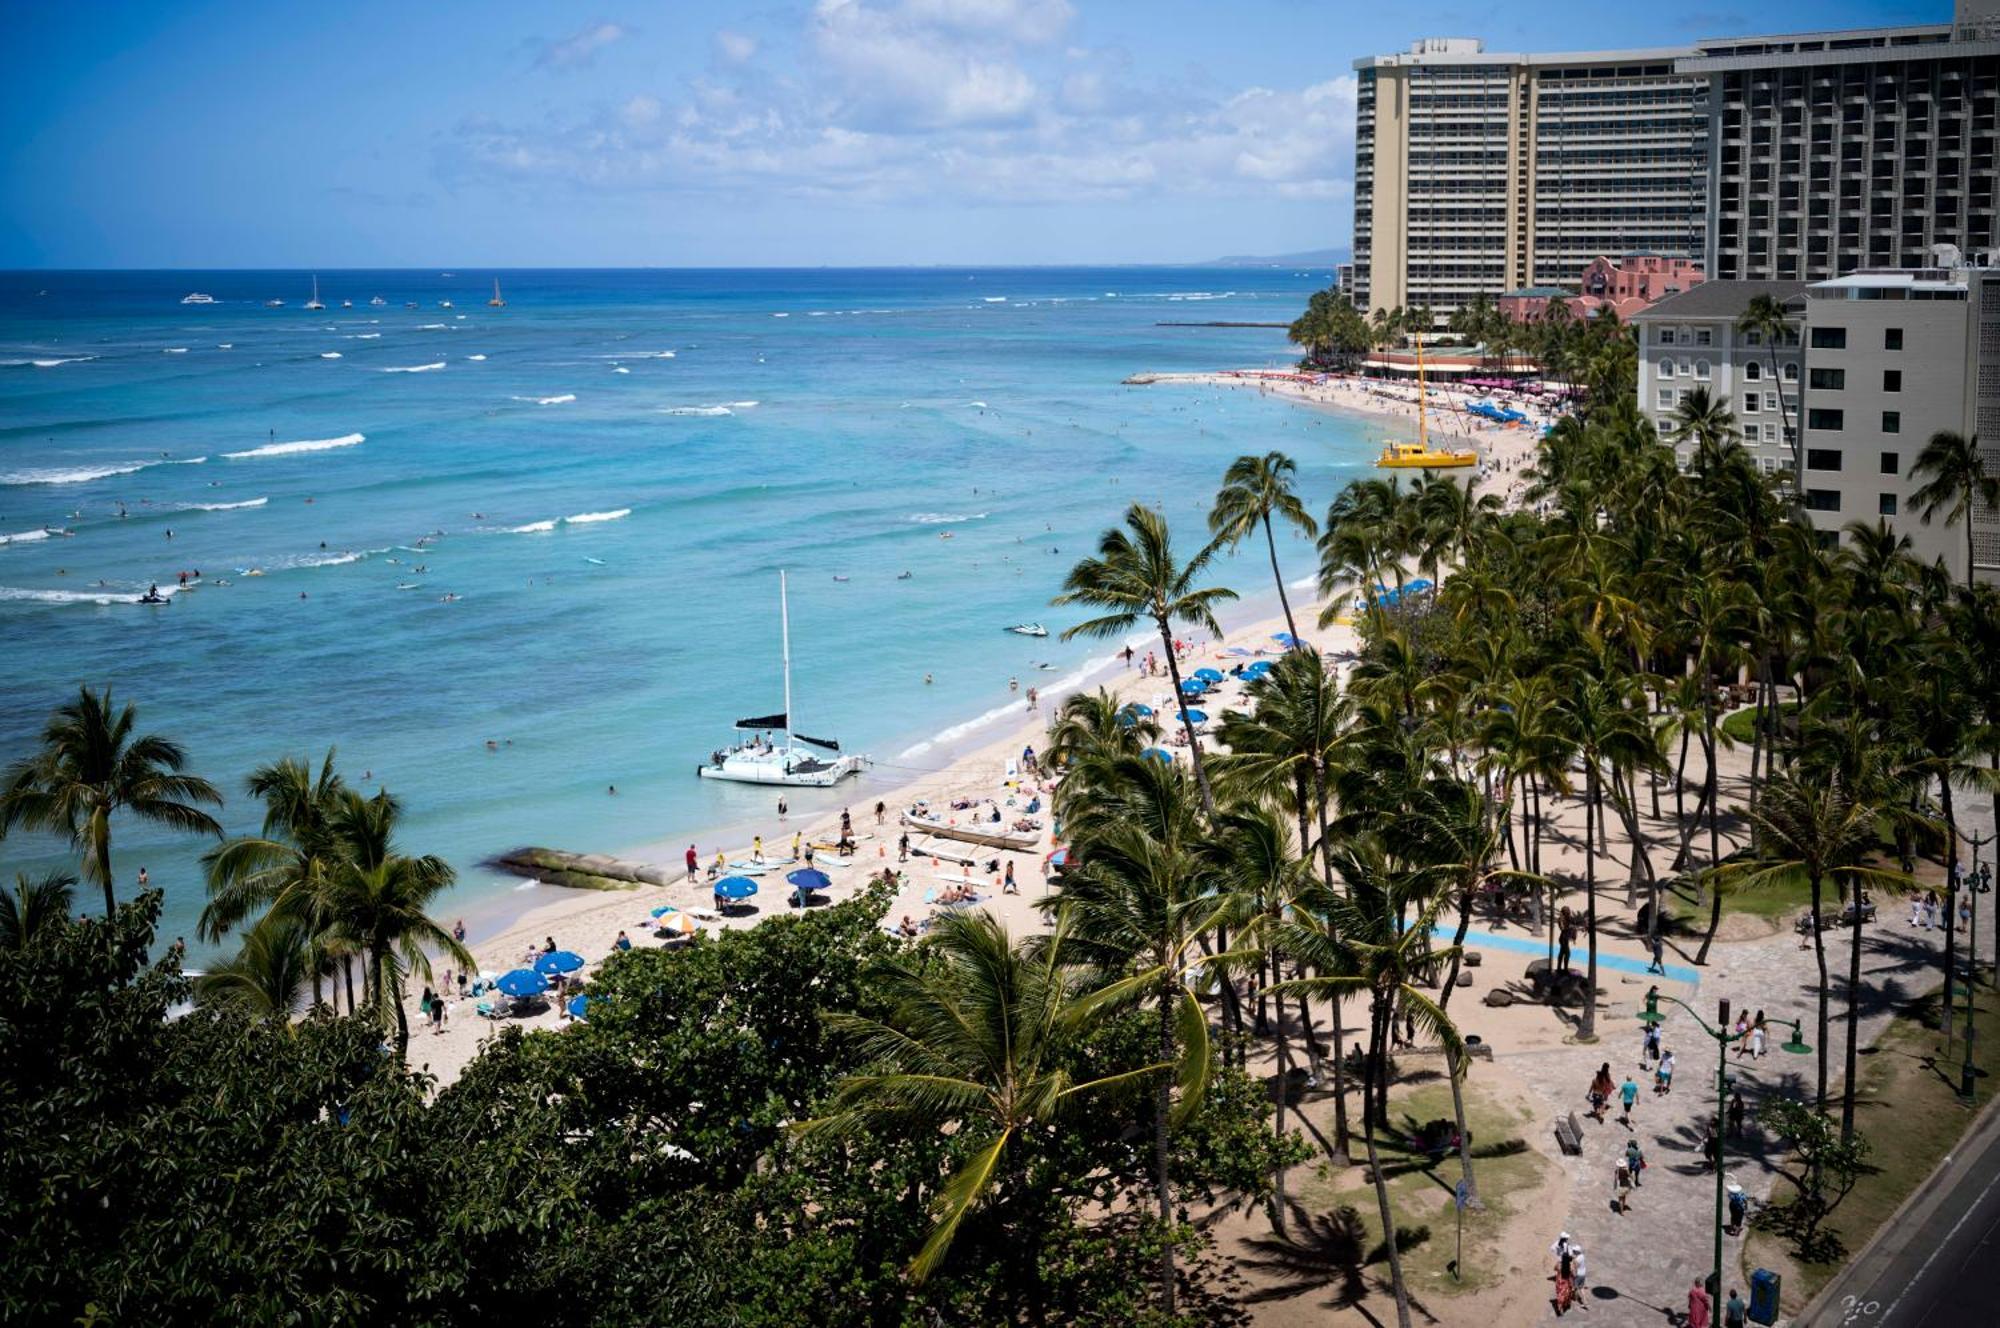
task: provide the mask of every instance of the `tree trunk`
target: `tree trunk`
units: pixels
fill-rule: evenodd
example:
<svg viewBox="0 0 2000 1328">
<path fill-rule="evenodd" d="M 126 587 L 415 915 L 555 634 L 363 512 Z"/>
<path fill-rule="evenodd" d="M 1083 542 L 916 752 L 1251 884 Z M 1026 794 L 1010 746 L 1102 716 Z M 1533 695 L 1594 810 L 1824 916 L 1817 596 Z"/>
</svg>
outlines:
<svg viewBox="0 0 2000 1328">
<path fill-rule="evenodd" d="M 1711 869 L 1719 865 L 1718 790 L 1719 785 L 1718 756 L 1716 744 L 1713 700 L 1704 704 L 1704 739 L 1708 770 L 1705 795 L 1708 805 L 1708 819 Z M 1704 966 L 1719 926 L 1722 908 L 1722 893 L 1719 881 L 1711 882 L 1711 916 L 1709 926 L 1695 960 L 1697 966 Z"/>
<path fill-rule="evenodd" d="M 379 953 L 373 958 L 378 986 L 384 989 L 380 995 L 394 1006 L 396 1026 L 396 1050 L 399 1063 L 406 1063 L 409 1034 L 405 1004 L 399 983 L 389 977 L 384 966 L 386 955 Z"/>
<path fill-rule="evenodd" d="M 90 846 L 85 865 L 87 875 L 94 874 L 103 888 L 106 922 L 110 922 L 116 911 L 113 867 L 111 859 L 108 808 L 99 807 L 93 810 L 89 824 Z"/>
<path fill-rule="evenodd" d="M 1160 1292 L 1163 1311 L 1169 1318 L 1174 1317 L 1176 1298 L 1176 1263 L 1173 1245 L 1169 1238 L 1173 1225 L 1170 1153 L 1171 1075 L 1157 1075 L 1154 1093 L 1154 1157 L 1158 1215 L 1162 1225 L 1161 1285 Z M 1159 998 L 1158 1056 L 1161 1061 L 1170 1065 L 1174 1062 L 1173 1003 L 1178 996 L 1172 977 L 1163 980 Z"/>
<path fill-rule="evenodd" d="M 1336 994 L 1329 1001 L 1334 1074 L 1335 1145 L 1342 1158 L 1351 1157 L 1351 1133 L 1345 1096 L 1346 1078 L 1342 998 Z M 1315 765 L 1314 784 L 1318 815 L 1323 876 L 1329 888 L 1334 886 L 1334 872 L 1331 851 L 1331 840 L 1324 769 Z"/>
<path fill-rule="evenodd" d="M 1579 1029 L 1580 1039 L 1591 1039 L 1595 1037 L 1598 965 L 1598 938 L 1595 864 L 1596 842 L 1592 835 L 1601 817 L 1600 778 L 1596 762 L 1593 756 L 1587 764 L 1585 805 L 1586 815 L 1586 920 L 1588 947 L 1586 999 Z"/>
<path fill-rule="evenodd" d="M 1280 598 L 1282 611 L 1287 624 L 1287 632 L 1295 644 L 1299 640 L 1296 627 L 1275 549 L 1275 543 L 1271 520 L 1267 514 L 1263 519 L 1264 532 L 1267 538 L 1267 544 L 1272 570 Z"/>
<path fill-rule="evenodd" d="M 1382 1172 L 1376 1145 L 1374 1111 L 1364 1108 L 1363 1127 L 1366 1153 L 1378 1203 L 1378 1208 L 1390 1270 L 1399 1328 L 1411 1328 L 1408 1300 L 1386 1180 Z M 1383 1007 L 1386 1003 L 1378 997 L 1374 1002 L 1371 1020 L 1371 1042 L 1368 1060 L 1370 1081 L 1384 1077 L 1383 1048 L 1389 1014 Z"/>
<path fill-rule="evenodd" d="M 1862 914 L 1859 897 L 1861 887 L 1857 881 L 1854 887 L 1856 896 L 1854 913 L 1850 923 L 1850 942 L 1849 987 L 1847 995 L 1845 1064 L 1841 1124 L 1841 1136 L 1843 1143 L 1851 1141 L 1854 1133 L 1854 1116 L 1858 1069 L 1858 1024 L 1862 974 Z M 1951 1015 L 1947 1007 L 1945 1018 L 1949 1022 Z M 1821 1040 L 1826 1038 L 1822 1029 Z"/>
<path fill-rule="evenodd" d="M 1172 684 L 1174 701 L 1188 739 L 1191 761 L 1201 795 L 1204 812 L 1211 821 L 1214 815 L 1214 801 L 1199 743 L 1193 724 L 1187 713 L 1187 698 L 1182 695 L 1181 688 L 1182 681 L 1169 622 L 1163 617 L 1156 620 L 1160 630 Z"/>
<path fill-rule="evenodd" d="M 1944 908 L 1945 929 L 1943 998 L 1946 1014 L 1945 1025 L 1948 1030 L 1954 1025 L 1949 1013 L 1953 1004 L 1955 977 L 1956 937 L 1956 874 L 1958 845 L 1953 794 L 1950 777 L 1950 761 L 1948 756 L 1939 777 L 1942 810 L 1946 831 L 1947 843 L 1944 857 L 1946 870 Z"/>
<path fill-rule="evenodd" d="M 1818 977 L 1816 1002 L 1817 1036 L 1817 1079 L 1815 1097 L 1815 1110 L 1824 1116 L 1826 1109 L 1828 1077 L 1829 981 L 1822 926 L 1822 881 L 1816 876 L 1810 881 L 1810 904 L 1813 927 L 1813 938 Z M 1849 991 L 1850 1003 L 1856 993 Z"/>
<path fill-rule="evenodd" d="M 1467 1195 L 1467 1206 L 1476 1209 L 1484 1208 L 1478 1197 L 1464 1112 L 1463 1080 L 1469 1069 L 1469 1059 L 1461 1059 L 1448 1043 L 1445 1049 L 1448 1072 L 1452 1086 L 1454 1115 L 1458 1134 L 1458 1147 L 1462 1181 Z M 1449 1000 L 1456 989 L 1462 951 L 1471 918 L 1471 892 L 1461 887 L 1459 921 L 1453 941 L 1455 950 L 1439 1001 L 1440 1008 L 1448 1012 Z"/>
</svg>

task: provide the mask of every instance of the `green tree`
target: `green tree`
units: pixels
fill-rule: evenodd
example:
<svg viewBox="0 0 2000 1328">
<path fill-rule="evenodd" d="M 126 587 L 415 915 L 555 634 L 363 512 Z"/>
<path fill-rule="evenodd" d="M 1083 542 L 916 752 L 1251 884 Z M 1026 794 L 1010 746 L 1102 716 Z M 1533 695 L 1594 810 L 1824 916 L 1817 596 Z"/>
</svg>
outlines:
<svg viewBox="0 0 2000 1328">
<path fill-rule="evenodd" d="M 14 892 L 9 894 L 0 893 L 0 950 L 23 950 L 35 944 L 35 940 L 69 918 L 77 879 L 73 874 L 52 870 L 32 882 L 26 873 L 17 873 Z"/>
<path fill-rule="evenodd" d="M 1218 549 L 1210 542 L 1184 564 L 1175 560 L 1166 519 L 1156 510 L 1135 502 L 1125 514 L 1125 528 L 1109 528 L 1100 539 L 1097 556 L 1081 560 L 1070 571 L 1055 605 L 1081 605 L 1106 611 L 1064 631 L 1062 639 L 1119 637 L 1142 621 L 1150 621 L 1158 632 L 1178 703 L 1182 681 L 1174 645 L 1173 623 L 1186 623 L 1221 636 L 1213 606 L 1236 597 L 1235 592 L 1221 587 L 1198 588 L 1197 581 Z M 1204 806 L 1212 812 L 1213 801 L 1198 735 L 1182 706 L 1182 721 Z"/>
<path fill-rule="evenodd" d="M 1965 572 L 1967 588 L 1975 585 L 1973 529 L 1976 512 L 2000 509 L 2000 475 L 1988 475 L 1977 439 L 1949 431 L 1935 432 L 1912 464 L 1908 478 L 1924 482 L 1911 498 L 1926 526 L 1941 514 L 1947 525 L 1958 524 L 1964 528 L 1967 562 Z"/>
<path fill-rule="evenodd" d="M 315 975 L 311 961 L 312 936 L 306 923 L 294 916 L 274 911 L 266 914 L 244 933 L 237 953 L 213 965 L 193 981 L 196 999 L 204 1005 L 233 1005 L 259 1017 L 274 1020 L 288 1027 Z"/>
<path fill-rule="evenodd" d="M 1048 1129 L 1085 1099 L 1163 1075 L 1164 1064 L 1078 1082 L 1055 1063 L 1052 1053 L 1060 1034 L 1086 1017 L 1065 966 L 1064 925 L 1032 951 L 1014 945 L 1003 925 L 985 912 L 946 914 L 940 918 L 921 955 L 889 961 L 878 976 L 890 1008 L 880 1019 L 851 1014 L 829 1015 L 830 1026 L 852 1039 L 870 1068 L 838 1083 L 825 1114 L 800 1126 L 805 1133 L 840 1134 L 871 1126 L 895 1128 L 908 1121 L 935 1131 L 950 1128 L 963 1138 L 961 1162 L 936 1195 L 932 1228 L 909 1269 L 919 1282 L 940 1265 L 965 1217 L 998 1185 L 1021 1179 L 1011 1155 L 1031 1132 Z M 1171 1313 L 1172 1282 L 1163 1293 Z"/>
<path fill-rule="evenodd" d="M 1798 492 L 1804 480 L 1803 435 L 1795 428 L 1784 392 L 1777 355 L 1780 345 L 1795 336 L 1782 301 L 1770 294 L 1760 294 L 1750 299 L 1734 327 L 1739 334 L 1753 336 L 1763 344 L 1767 353 L 1768 380 L 1778 392 L 1784 432 L 1793 452 L 1792 482 Z"/>
<path fill-rule="evenodd" d="M 198 804 L 221 805 L 221 795 L 204 779 L 183 773 L 187 756 L 178 744 L 157 735 L 133 735 L 137 711 L 130 705 L 115 710 L 110 689 L 95 694 L 86 685 L 75 700 L 58 707 L 42 731 L 40 750 L 9 768 L 0 798 L 0 834 L 16 826 L 65 834 L 81 852 L 83 878 L 102 887 L 107 915 L 116 909 L 115 880 L 111 855 L 111 824 L 119 813 L 188 833 L 220 836 L 220 825 Z"/>
<path fill-rule="evenodd" d="M 1310 539 L 1317 536 L 1318 526 L 1294 491 L 1295 462 L 1283 453 L 1273 451 L 1260 456 L 1244 455 L 1231 462 L 1208 518 L 1209 529 L 1219 543 L 1231 548 L 1258 531 L 1266 537 L 1268 557 L 1288 630 L 1296 641 L 1297 632 L 1276 552 L 1273 521 L 1281 520 Z"/>
</svg>

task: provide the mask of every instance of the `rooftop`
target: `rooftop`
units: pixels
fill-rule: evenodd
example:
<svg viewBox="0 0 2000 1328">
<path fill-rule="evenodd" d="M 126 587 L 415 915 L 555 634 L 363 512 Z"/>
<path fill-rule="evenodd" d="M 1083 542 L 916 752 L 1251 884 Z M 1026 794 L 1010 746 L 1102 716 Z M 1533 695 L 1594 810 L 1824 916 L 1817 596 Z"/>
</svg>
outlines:
<svg viewBox="0 0 2000 1328">
<path fill-rule="evenodd" d="M 1641 312 L 1632 315 L 1632 321 L 1655 321 L 1671 319 L 1703 319 L 1736 318 L 1759 296 L 1768 295 L 1777 298 L 1789 310 L 1801 309 L 1808 283 L 1798 281 L 1710 280 L 1663 299 Z"/>
<path fill-rule="evenodd" d="M 1550 286 L 1531 286 L 1505 292 L 1498 298 L 1566 298 L 1574 293 L 1563 288 Z"/>
<path fill-rule="evenodd" d="M 1389 66 L 1621 66 L 1643 64 L 1668 64 L 1698 56 L 1698 48 L 1687 46 L 1550 53 L 1488 52 L 1479 40 L 1466 38 L 1428 38 L 1413 42 L 1409 51 L 1357 58 L 1352 65 L 1357 70 Z"/>
</svg>

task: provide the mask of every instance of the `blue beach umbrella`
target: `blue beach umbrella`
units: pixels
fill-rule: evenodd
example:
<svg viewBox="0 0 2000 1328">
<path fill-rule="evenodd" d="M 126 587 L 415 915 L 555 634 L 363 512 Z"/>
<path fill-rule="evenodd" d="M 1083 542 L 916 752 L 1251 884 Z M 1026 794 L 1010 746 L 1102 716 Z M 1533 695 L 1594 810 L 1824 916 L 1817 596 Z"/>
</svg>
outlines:
<svg viewBox="0 0 2000 1328">
<path fill-rule="evenodd" d="M 731 876 L 722 879 L 713 887 L 713 893 L 729 900 L 743 900 L 758 893 L 758 886 L 756 882 L 744 876 Z"/>
<path fill-rule="evenodd" d="M 1180 686 L 1181 693 L 1186 696 L 1201 696 L 1207 689 L 1207 684 L 1197 679 L 1190 678 L 1182 682 Z"/>
<path fill-rule="evenodd" d="M 1182 712 L 1188 722 L 1196 725 L 1205 724 L 1209 718 L 1205 712 L 1197 709 L 1189 709 Z"/>
<path fill-rule="evenodd" d="M 1245 667 L 1243 671 L 1245 677 L 1260 676 L 1269 672 L 1272 667 L 1268 660 L 1260 660 Z"/>
<path fill-rule="evenodd" d="M 830 887 L 832 883 L 828 875 L 816 869 L 808 868 L 790 872 L 786 878 L 789 883 L 802 890 L 822 890 Z"/>
<path fill-rule="evenodd" d="M 1299 639 L 1289 632 L 1282 631 L 1273 634 L 1272 639 L 1288 647 L 1300 644 Z"/>
<path fill-rule="evenodd" d="M 587 1020 L 587 1007 L 591 999 L 588 994 L 579 994 L 569 1001 L 568 1008 L 570 1015 L 574 1018 L 580 1020 Z"/>
<path fill-rule="evenodd" d="M 1204 667 L 1193 671 L 1192 677 L 1212 684 L 1222 682 L 1224 675 L 1212 667 Z"/>
<path fill-rule="evenodd" d="M 1154 747 L 1143 750 L 1141 758 L 1154 759 L 1166 764 L 1171 764 L 1175 759 L 1173 753 L 1164 748 Z"/>
<path fill-rule="evenodd" d="M 524 998 L 540 995 L 548 990 L 550 985 L 545 975 L 530 969 L 516 969 L 502 976 L 494 985 L 498 990 L 509 997 Z"/>
<path fill-rule="evenodd" d="M 579 955 L 568 951 L 559 950 L 542 955 L 535 961 L 534 968 L 537 973 L 548 975 L 573 972 L 583 967 L 586 961 Z"/>
<path fill-rule="evenodd" d="M 670 905 L 663 905 L 650 910 L 650 916 L 654 918 L 660 918 L 672 913 L 676 913 L 680 911 L 676 906 Z"/>
<path fill-rule="evenodd" d="M 1409 580 L 1405 588 L 1407 593 L 1415 594 L 1424 592 L 1433 588 L 1434 582 L 1427 578 L 1419 578 Z"/>
</svg>

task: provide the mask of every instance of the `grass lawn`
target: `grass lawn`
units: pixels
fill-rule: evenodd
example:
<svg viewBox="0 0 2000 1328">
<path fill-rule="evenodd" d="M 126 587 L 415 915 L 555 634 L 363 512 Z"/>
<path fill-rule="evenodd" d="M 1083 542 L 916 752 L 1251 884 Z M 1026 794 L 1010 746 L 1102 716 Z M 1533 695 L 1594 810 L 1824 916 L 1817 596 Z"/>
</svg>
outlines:
<svg viewBox="0 0 2000 1328">
<path fill-rule="evenodd" d="M 1378 1152 L 1389 1181 L 1391 1206 L 1399 1228 L 1429 1227 L 1429 1239 L 1400 1251 L 1405 1277 L 1413 1297 L 1429 1298 L 1469 1294 L 1495 1287 L 1506 1270 L 1500 1255 L 1501 1236 L 1523 1197 L 1534 1194 L 1549 1163 L 1525 1144 L 1523 1136 L 1533 1125 L 1532 1111 L 1500 1103 L 1480 1089 L 1477 1062 L 1464 1088 L 1467 1122 L 1473 1141 L 1473 1170 L 1483 1209 L 1465 1212 L 1463 1265 L 1455 1282 L 1448 1267 L 1455 1254 L 1454 1188 L 1461 1174 L 1456 1151 L 1435 1165 L 1378 1137 Z M 1316 1175 L 1298 1175 L 1297 1198 L 1314 1213 L 1351 1205 L 1365 1228 L 1364 1249 L 1378 1248 L 1382 1239 L 1375 1190 L 1357 1168 L 1331 1175 L 1322 1167 Z M 1390 1115 L 1399 1128 L 1452 1116 L 1450 1086 L 1440 1078 L 1426 1078 L 1424 1082 L 1391 1091 Z M 1365 1160 L 1356 1116 L 1355 1157 Z M 1386 1260 L 1369 1271 L 1386 1279 Z"/>
<path fill-rule="evenodd" d="M 1757 712 L 1755 707 L 1751 706 L 1731 713 L 1722 718 L 1718 726 L 1719 730 L 1737 744 L 1747 746 L 1752 742 L 1754 735 L 1754 724 Z M 1780 706 L 1781 717 L 1796 714 L 1798 707 L 1796 702 L 1785 702 Z"/>
<path fill-rule="evenodd" d="M 1862 1052 L 1857 1101 L 1857 1127 L 1870 1144 L 1872 1170 L 1843 1201 L 1826 1225 L 1840 1234 L 1850 1255 L 1859 1251 L 1956 1144 L 1976 1113 L 1961 1104 L 1956 1092 L 1963 1058 L 1963 994 L 1958 1000 L 1958 1037 L 1946 1058 L 1943 1033 L 1937 1025 L 1938 993 L 1934 992 L 1902 1009 L 1875 1046 Z M 1769 1267 L 1784 1274 L 1784 1311 L 1795 1314 L 1845 1262 L 1802 1264 L 1791 1257 L 1783 1239 L 1754 1229 L 1745 1246 L 1745 1267 Z M 2000 1089 L 2000 1001 L 1989 984 L 1977 988 L 1978 1032 L 1975 1055 L 1981 1107 Z M 1828 1104 L 1837 1118 L 1838 1098 Z"/>
</svg>

